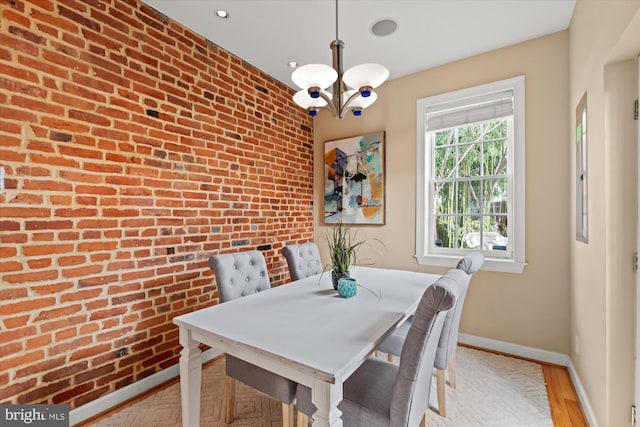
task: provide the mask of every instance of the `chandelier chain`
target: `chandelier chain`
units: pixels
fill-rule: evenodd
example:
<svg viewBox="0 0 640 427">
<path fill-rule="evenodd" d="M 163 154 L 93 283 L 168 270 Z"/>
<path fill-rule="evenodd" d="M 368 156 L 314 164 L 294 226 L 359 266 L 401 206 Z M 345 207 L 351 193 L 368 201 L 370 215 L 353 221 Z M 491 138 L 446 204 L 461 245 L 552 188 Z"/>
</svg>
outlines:
<svg viewBox="0 0 640 427">
<path fill-rule="evenodd" d="M 339 40 L 338 31 L 338 0 L 336 0 L 335 4 L 336 14 L 336 35 L 335 40 Z"/>
</svg>

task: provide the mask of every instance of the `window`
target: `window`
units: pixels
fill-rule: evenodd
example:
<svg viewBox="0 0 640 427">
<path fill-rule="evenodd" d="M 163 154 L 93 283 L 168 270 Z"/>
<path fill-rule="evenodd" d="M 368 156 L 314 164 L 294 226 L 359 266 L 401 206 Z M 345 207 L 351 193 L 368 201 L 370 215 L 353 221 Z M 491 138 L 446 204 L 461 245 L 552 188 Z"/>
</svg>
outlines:
<svg viewBox="0 0 640 427">
<path fill-rule="evenodd" d="M 416 256 L 420 264 L 453 267 L 462 256 L 471 251 L 481 251 L 485 256 L 484 270 L 521 273 L 525 266 L 525 247 L 524 76 L 417 100 L 417 145 L 418 159 Z"/>
</svg>

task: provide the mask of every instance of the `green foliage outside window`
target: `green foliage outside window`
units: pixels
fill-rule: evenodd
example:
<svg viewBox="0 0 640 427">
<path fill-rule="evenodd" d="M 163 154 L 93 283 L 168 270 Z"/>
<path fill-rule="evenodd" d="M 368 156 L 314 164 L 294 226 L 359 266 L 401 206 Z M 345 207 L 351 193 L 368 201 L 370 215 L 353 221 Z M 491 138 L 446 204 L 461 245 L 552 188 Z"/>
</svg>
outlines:
<svg viewBox="0 0 640 427">
<path fill-rule="evenodd" d="M 435 132 L 433 144 L 434 175 L 435 237 L 435 245 L 447 248 L 477 248 L 506 250 L 508 231 L 508 196 L 509 180 L 507 172 L 508 162 L 508 145 L 509 121 L 505 119 L 488 121 Z"/>
</svg>

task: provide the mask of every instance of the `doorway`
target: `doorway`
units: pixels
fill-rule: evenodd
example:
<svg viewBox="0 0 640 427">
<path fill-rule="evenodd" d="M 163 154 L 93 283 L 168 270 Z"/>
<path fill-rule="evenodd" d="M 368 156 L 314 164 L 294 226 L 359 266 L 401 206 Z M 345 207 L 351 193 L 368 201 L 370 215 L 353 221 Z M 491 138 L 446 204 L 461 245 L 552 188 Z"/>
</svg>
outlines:
<svg viewBox="0 0 640 427">
<path fill-rule="evenodd" d="M 635 404 L 636 412 L 640 407 L 640 275 L 636 273 L 636 340 L 635 363 L 636 374 L 635 377 Z M 637 143 L 640 145 L 640 120 L 638 120 L 638 103 L 640 100 L 640 56 L 638 56 L 636 63 L 636 76 L 638 83 L 637 87 L 638 91 L 636 101 L 636 120 Z M 640 220 L 640 146 L 638 151 L 638 190 L 638 197 L 637 215 Z M 637 243 L 636 252 L 640 247 L 640 224 L 637 225 Z M 636 271 L 637 269 L 638 262 L 636 258 Z M 637 425 L 637 415 L 636 418 L 634 425 Z"/>
</svg>

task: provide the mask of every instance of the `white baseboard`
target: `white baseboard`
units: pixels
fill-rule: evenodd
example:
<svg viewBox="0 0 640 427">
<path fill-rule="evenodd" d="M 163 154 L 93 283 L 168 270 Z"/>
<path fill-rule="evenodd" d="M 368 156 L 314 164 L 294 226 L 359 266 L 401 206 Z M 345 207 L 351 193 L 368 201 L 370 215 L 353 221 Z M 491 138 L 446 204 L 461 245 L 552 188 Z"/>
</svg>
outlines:
<svg viewBox="0 0 640 427">
<path fill-rule="evenodd" d="M 590 427 L 598 427 L 597 419 L 588 399 L 586 392 L 579 378 L 576 370 L 571 360 L 569 360 L 568 370 L 577 393 L 585 416 Z"/>
<path fill-rule="evenodd" d="M 597 421 L 591 405 L 577 373 L 568 355 L 534 348 L 506 342 L 460 333 L 458 339 L 460 343 L 474 346 L 539 361 L 567 367 L 586 418 L 591 427 L 598 427 Z"/>
<path fill-rule="evenodd" d="M 163 370 L 115 391 L 70 411 L 69 416 L 71 426 L 73 426 L 102 413 L 153 388 L 179 376 L 179 365 L 177 364 Z M 202 359 L 203 363 L 223 354 L 213 348 L 202 353 Z"/>
<path fill-rule="evenodd" d="M 565 354 L 543 350 L 511 343 L 460 333 L 458 337 L 458 342 L 465 344 L 488 349 L 543 362 L 550 363 L 562 366 L 569 366 L 569 356 Z"/>
</svg>

